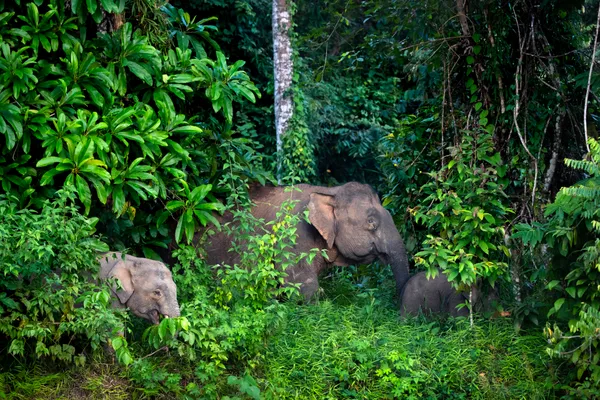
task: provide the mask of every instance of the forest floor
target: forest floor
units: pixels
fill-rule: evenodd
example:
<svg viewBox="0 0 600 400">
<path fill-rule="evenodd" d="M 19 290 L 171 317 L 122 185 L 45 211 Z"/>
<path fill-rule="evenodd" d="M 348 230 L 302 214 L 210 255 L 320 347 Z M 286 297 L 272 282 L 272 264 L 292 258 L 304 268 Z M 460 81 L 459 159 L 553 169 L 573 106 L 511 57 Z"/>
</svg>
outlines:
<svg viewBox="0 0 600 400">
<path fill-rule="evenodd" d="M 312 304 L 290 307 L 281 327 L 270 339 L 260 363 L 252 372 L 261 391 L 261 398 L 286 399 L 373 399 L 396 398 L 497 399 L 543 399 L 556 397 L 559 374 L 545 351 L 545 342 L 540 329 L 516 332 L 509 318 L 486 319 L 478 318 L 472 328 L 467 319 L 437 318 L 417 318 L 405 321 L 400 320 L 390 298 L 378 296 L 381 292 L 357 290 L 345 280 L 324 280 L 326 297 Z M 56 371 L 47 364 L 24 365 L 14 364 L 10 370 L 0 373 L 0 399 L 115 399 L 148 398 L 128 377 L 126 370 L 115 363 L 97 360 L 83 367 Z M 171 398 L 166 392 L 161 398 Z"/>
</svg>

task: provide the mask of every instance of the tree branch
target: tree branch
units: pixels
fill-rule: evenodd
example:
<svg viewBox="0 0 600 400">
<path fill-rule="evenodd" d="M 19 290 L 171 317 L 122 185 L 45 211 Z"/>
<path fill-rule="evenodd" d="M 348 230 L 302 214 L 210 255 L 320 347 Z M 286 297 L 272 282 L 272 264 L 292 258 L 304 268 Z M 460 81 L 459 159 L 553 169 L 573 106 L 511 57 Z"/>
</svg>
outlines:
<svg viewBox="0 0 600 400">
<path fill-rule="evenodd" d="M 537 185 L 538 167 L 537 159 L 531 153 L 527 146 L 518 123 L 518 119 L 520 108 L 520 92 L 521 82 L 520 78 L 522 71 L 523 54 L 527 40 L 523 42 L 518 20 L 514 6 L 513 7 L 513 12 L 518 32 L 519 42 L 519 58 L 517 68 L 515 75 L 515 106 L 513 111 L 514 125 L 521 143 L 526 152 L 533 161 L 535 173 L 532 194 L 532 207 L 535 202 L 535 194 Z"/>
<path fill-rule="evenodd" d="M 457 0 L 457 8 L 459 21 L 461 26 L 462 30 L 464 36 L 470 36 L 470 32 L 467 20 L 465 8 L 466 8 L 466 1 L 468 0 Z"/>
</svg>

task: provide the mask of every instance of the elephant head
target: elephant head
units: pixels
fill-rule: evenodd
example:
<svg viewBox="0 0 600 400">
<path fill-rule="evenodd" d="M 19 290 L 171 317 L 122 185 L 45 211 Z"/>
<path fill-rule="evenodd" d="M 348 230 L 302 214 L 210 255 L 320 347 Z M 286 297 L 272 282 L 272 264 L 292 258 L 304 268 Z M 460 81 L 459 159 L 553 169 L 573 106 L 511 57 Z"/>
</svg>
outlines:
<svg viewBox="0 0 600 400">
<path fill-rule="evenodd" d="M 330 188 L 322 188 L 311 193 L 308 205 L 310 223 L 315 227 L 326 242 L 328 248 L 337 252 L 338 261 L 342 257 L 346 263 L 369 263 L 378 258 L 383 262 L 391 265 L 396 282 L 398 294 L 409 278 L 408 261 L 403 241 L 397 229 L 389 212 L 383 208 L 377 195 L 370 186 L 354 182 L 350 182 L 342 186 Z"/>
<path fill-rule="evenodd" d="M 113 294 L 118 300 L 119 305 L 127 307 L 136 315 L 146 319 L 155 324 L 159 324 L 159 315 L 170 317 L 176 317 L 181 316 L 177 299 L 177 290 L 170 271 L 162 262 L 128 255 L 122 256 L 119 252 L 105 254 L 100 258 L 101 268 L 100 277 L 104 279 L 111 278 L 117 278 L 120 282 L 121 288 L 112 287 Z"/>
</svg>

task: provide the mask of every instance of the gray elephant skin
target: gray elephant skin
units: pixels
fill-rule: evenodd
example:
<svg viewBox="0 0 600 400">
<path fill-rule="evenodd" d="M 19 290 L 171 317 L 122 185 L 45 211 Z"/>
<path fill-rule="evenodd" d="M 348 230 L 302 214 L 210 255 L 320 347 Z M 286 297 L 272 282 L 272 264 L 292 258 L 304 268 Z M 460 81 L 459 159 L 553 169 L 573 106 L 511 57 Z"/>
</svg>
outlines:
<svg viewBox="0 0 600 400">
<path fill-rule="evenodd" d="M 446 275 L 439 271 L 436 277 L 428 280 L 425 271 L 416 274 L 409 279 L 402 293 L 400 307 L 402 316 L 413 315 L 417 315 L 420 311 L 424 314 L 438 313 L 447 314 L 454 317 L 470 315 L 468 307 L 457 308 L 458 305 L 464 303 L 469 300 L 469 291 L 463 292 L 453 288 Z M 472 287 L 472 302 L 474 310 L 482 310 L 489 307 L 491 303 L 497 299 L 497 292 L 492 290 L 484 296 L 478 284 Z"/>
<path fill-rule="evenodd" d="M 159 314 L 168 317 L 177 317 L 181 315 L 177 298 L 177 289 L 171 273 L 164 263 L 149 259 L 136 257 L 129 255 L 124 255 L 118 252 L 111 252 L 100 255 L 100 278 L 104 280 L 111 278 L 117 278 L 120 282 L 122 288 L 111 287 L 113 298 L 113 307 L 120 308 L 128 307 L 135 315 L 150 321 L 155 324 L 159 324 Z"/>
<path fill-rule="evenodd" d="M 295 186 L 296 190 L 286 191 L 286 187 L 253 186 L 250 190 L 250 198 L 255 203 L 251 211 L 254 216 L 269 221 L 275 220 L 277 212 L 284 201 L 291 199 L 298 200 L 293 212 L 301 216 L 297 229 L 298 236 L 294 251 L 298 254 L 304 252 L 308 253 L 312 248 L 325 249 L 327 253 L 327 260 L 319 253 L 310 264 L 303 260 L 300 264 L 287 268 L 287 282 L 300 283 L 301 292 L 308 301 L 318 289 L 318 275 L 330 265 L 346 266 L 352 264 L 370 263 L 379 258 L 383 263 L 391 265 L 399 294 L 409 276 L 408 261 L 403 241 L 389 212 L 384 209 L 376 193 L 370 186 L 353 181 L 333 188 L 300 184 Z M 207 239 L 209 243 L 205 247 L 208 265 L 223 264 L 233 265 L 239 261 L 239 255 L 228 251 L 233 240 L 223 232 L 218 232 Z M 231 216 L 227 214 L 221 218 L 221 222 L 231 221 Z M 306 222 L 303 213 L 307 209 L 310 223 Z"/>
</svg>

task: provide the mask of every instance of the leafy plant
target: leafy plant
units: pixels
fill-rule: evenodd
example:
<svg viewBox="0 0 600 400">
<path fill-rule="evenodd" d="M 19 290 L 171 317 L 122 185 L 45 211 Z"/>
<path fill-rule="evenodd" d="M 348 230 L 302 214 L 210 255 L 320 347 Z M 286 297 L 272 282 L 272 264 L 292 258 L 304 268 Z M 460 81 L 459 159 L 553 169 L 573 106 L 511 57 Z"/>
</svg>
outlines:
<svg viewBox="0 0 600 400">
<path fill-rule="evenodd" d="M 108 286 L 100 287 L 92 280 L 98 277 L 97 251 L 108 251 L 106 245 L 93 236 L 98 219 L 81 216 L 73 204 L 75 189 L 68 185 L 64 190 L 58 191 L 54 202 L 46 201 L 40 213 L 29 210 L 20 211 L 18 202 L 4 195 L 0 197 L 0 261 L 3 266 L 3 273 L 0 279 L 0 334 L 8 339 L 8 352 L 14 356 L 29 357 L 49 357 L 69 363 L 83 364 L 87 358 L 83 350 L 88 343 L 95 351 L 113 335 L 113 331 L 122 327 L 122 319 L 110 307 L 110 294 Z M 78 345 L 82 339 L 85 346 Z"/>
<path fill-rule="evenodd" d="M 439 267 L 456 288 L 462 284 L 472 287 L 480 276 L 492 284 L 507 273 L 508 265 L 501 257 L 510 255 L 509 250 L 502 244 L 505 220 L 512 211 L 502 203 L 501 199 L 505 196 L 497 179 L 503 176 L 505 169 L 501 164 L 500 154 L 493 152 L 492 142 L 489 133 L 475 135 L 465 133 L 459 146 L 449 148 L 453 157 L 440 171 L 428 173 L 432 180 L 423 186 L 422 190 L 427 196 L 421 204 L 410 210 L 417 220 L 438 234 L 429 234 L 424 242 L 424 249 L 415 255 L 416 264 L 427 268 L 428 275 L 435 276 Z"/>
<path fill-rule="evenodd" d="M 212 215 L 211 211 L 219 211 L 222 213 L 224 209 L 223 205 L 215 199 L 211 202 L 204 201 L 211 190 L 213 185 L 200 185 L 190 191 L 188 184 L 182 180 L 181 183 L 183 189 L 185 200 L 174 200 L 167 203 L 166 208 L 167 210 L 159 220 L 158 225 L 165 221 L 170 212 L 182 211 L 175 232 L 175 238 L 177 242 L 180 242 L 184 233 L 188 244 L 190 243 L 199 227 L 199 225 L 206 226 L 208 222 L 213 223 L 217 228 L 221 227 L 217 219 Z"/>
<path fill-rule="evenodd" d="M 39 206 L 54 190 L 73 184 L 87 214 L 95 216 L 103 213 L 105 207 L 113 211 L 112 219 L 102 218 L 101 230 L 109 231 L 108 226 L 125 217 L 136 223 L 135 214 L 152 215 L 154 226 L 167 205 L 185 191 L 183 180 L 193 188 L 218 182 L 222 169 L 216 167 L 231 155 L 218 151 L 223 141 L 232 140 L 233 101 L 254 100 L 259 93 L 247 74 L 241 70 L 243 61 L 227 67 L 224 54 L 219 53 L 217 62 L 192 57 L 192 49 L 158 47 L 136 27 L 144 25 L 133 17 L 114 32 L 100 30 L 74 37 L 77 26 L 91 18 L 97 23 L 113 18 L 110 14 L 128 15 L 129 8 L 137 5 L 112 0 L 72 1 L 69 7 L 52 0 L 46 3 L 24 2 L 22 9 L 16 4 L 3 4 L 0 31 L 4 39 L 0 55 L 0 128 L 4 141 L 0 146 L 0 169 L 6 173 L 0 177 L 3 192 L 19 197 L 22 205 Z M 135 237 L 111 239 L 112 244 L 140 246 L 139 233 L 132 229 L 120 232 L 132 233 Z M 209 210 L 198 210 L 193 216 L 198 225 L 214 221 Z M 144 240 L 143 253 L 157 255 L 151 246 L 164 245 L 164 240 Z M 244 150 L 235 145 L 230 149 L 239 159 L 246 157 L 247 139 Z M 259 171 L 243 168 L 235 171 L 250 176 L 262 175 Z M 189 235 L 195 225 L 189 220 L 184 231 Z M 169 6 L 163 10 L 179 15 L 179 10 Z M 203 101 L 214 105 L 213 111 L 201 105 Z M 209 41 L 208 30 L 200 36 Z M 225 121 L 215 113 L 225 112 Z M 168 238 L 168 233 L 161 229 L 160 235 Z"/>
<path fill-rule="evenodd" d="M 600 357 L 596 351 L 600 343 L 600 314 L 598 310 L 600 306 L 600 297 L 597 289 L 600 282 L 600 273 L 598 266 L 600 259 L 600 219 L 600 144 L 594 139 L 589 139 L 590 152 L 589 159 L 579 160 L 566 159 L 564 163 L 573 168 L 584 171 L 588 174 L 587 178 L 572 186 L 561 189 L 554 202 L 547 207 L 546 212 L 549 220 L 542 231 L 548 244 L 557 250 L 564 257 L 572 254 L 577 257 L 568 257 L 568 271 L 555 270 L 558 279 L 550 281 L 546 287 L 560 294 L 548 312 L 548 317 L 555 315 L 558 321 L 552 324 L 548 322 L 544 331 L 552 345 L 547 350 L 550 355 L 567 358 L 577 367 L 577 379 L 581 381 L 575 384 L 571 390 L 576 393 L 579 389 L 584 390 L 588 384 L 581 378 L 587 378 L 593 387 L 600 382 Z"/>
<path fill-rule="evenodd" d="M 197 58 L 204 59 L 209 57 L 202 43 L 204 41 L 211 45 L 217 51 L 221 50 L 217 42 L 210 38 L 209 31 L 217 31 L 217 26 L 205 24 L 218 18 L 214 17 L 206 18 L 197 22 L 190 14 L 181 9 L 178 9 L 167 3 L 162 9 L 165 13 L 171 25 L 171 29 L 170 34 L 175 38 L 178 48 L 183 49 L 187 49 L 191 46 L 194 50 Z"/>
<path fill-rule="evenodd" d="M 227 122 L 231 122 L 233 118 L 233 100 L 239 96 L 245 98 L 253 103 L 260 94 L 258 90 L 255 86 L 249 79 L 248 75 L 239 69 L 246 63 L 242 61 L 235 62 L 232 66 L 228 66 L 224 54 L 220 52 L 216 52 L 217 61 L 207 59 L 201 60 L 192 60 L 192 63 L 196 69 L 196 74 L 202 77 L 207 84 L 205 94 L 211 101 L 215 112 L 222 110 Z"/>
</svg>

